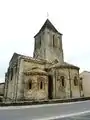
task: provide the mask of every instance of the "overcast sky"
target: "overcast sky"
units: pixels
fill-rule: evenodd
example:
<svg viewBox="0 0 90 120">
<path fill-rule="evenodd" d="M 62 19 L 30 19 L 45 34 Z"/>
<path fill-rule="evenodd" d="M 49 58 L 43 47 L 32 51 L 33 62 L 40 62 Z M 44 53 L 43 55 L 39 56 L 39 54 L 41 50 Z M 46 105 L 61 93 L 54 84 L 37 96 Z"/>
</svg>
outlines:
<svg viewBox="0 0 90 120">
<path fill-rule="evenodd" d="M 33 55 L 34 40 L 33 37 L 39 30 L 47 18 L 47 11 L 49 15 L 49 19 L 57 29 L 57 30 L 63 34 L 63 38 L 62 43 L 63 41 L 64 57 L 65 61 L 78 66 L 80 67 L 80 72 L 84 70 L 90 71 L 90 0 L 0 0 L 0 81 L 4 81 L 4 75 L 7 69 L 10 60 L 14 52 L 31 56 Z"/>
</svg>

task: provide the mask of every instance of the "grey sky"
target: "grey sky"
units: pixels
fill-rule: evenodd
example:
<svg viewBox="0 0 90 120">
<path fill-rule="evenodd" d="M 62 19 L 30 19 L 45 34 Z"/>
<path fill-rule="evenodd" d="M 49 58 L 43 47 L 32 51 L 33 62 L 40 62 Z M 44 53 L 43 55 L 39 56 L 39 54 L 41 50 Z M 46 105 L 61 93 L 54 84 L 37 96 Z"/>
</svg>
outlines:
<svg viewBox="0 0 90 120">
<path fill-rule="evenodd" d="M 11 58 L 14 52 L 27 55 L 32 56 L 33 52 L 33 45 L 34 41 L 33 37 L 38 31 L 41 27 L 47 18 L 47 11 L 49 14 L 49 19 L 60 32 L 63 33 L 63 43 L 64 55 L 65 61 L 66 61 L 79 66 L 81 68 L 80 71 L 85 70 L 90 70 L 90 42 L 90 0 L 1 0 L 0 3 L 0 81 L 4 81 L 4 75 L 8 66 L 9 61 Z"/>
</svg>

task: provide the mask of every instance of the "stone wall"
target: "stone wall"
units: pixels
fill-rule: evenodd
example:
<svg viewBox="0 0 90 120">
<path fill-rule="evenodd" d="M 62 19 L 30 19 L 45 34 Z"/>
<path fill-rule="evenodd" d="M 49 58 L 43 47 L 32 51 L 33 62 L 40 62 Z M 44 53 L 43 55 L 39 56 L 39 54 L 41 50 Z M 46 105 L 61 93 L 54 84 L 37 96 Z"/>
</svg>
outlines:
<svg viewBox="0 0 90 120">
<path fill-rule="evenodd" d="M 16 59 L 18 60 L 13 63 L 9 65 L 11 66 L 9 66 L 5 75 L 5 85 L 4 96 L 4 100 L 8 101 L 9 99 L 9 101 L 16 100 L 17 92 L 17 84 L 18 86 L 17 82 L 18 78 L 19 68 L 20 59 Z"/>
<path fill-rule="evenodd" d="M 28 100 L 32 100 L 35 99 L 33 100 L 45 99 L 43 100 L 48 99 L 48 81 L 47 76 L 41 75 L 25 75 L 24 78 L 25 85 L 24 83 L 25 87 L 24 85 L 24 99 Z M 32 82 L 31 89 L 29 87 L 29 82 Z M 42 80 L 42 89 L 40 89 L 40 83 Z"/>
<path fill-rule="evenodd" d="M 48 99 L 48 76 L 43 75 L 43 76 L 40 74 L 35 75 L 35 74 L 31 76 L 32 75 L 25 75 L 24 73 L 29 71 L 33 69 L 31 68 L 37 67 L 41 69 L 43 71 L 45 66 L 46 66 L 45 64 L 36 62 L 35 61 L 31 61 L 31 62 L 25 59 L 19 59 L 17 72 L 15 72 L 15 67 L 13 67 L 13 71 L 14 73 L 11 81 L 11 74 L 9 74 L 8 83 L 7 98 L 9 98 L 14 101 L 15 100 L 20 100 L 29 99 L 27 100 L 36 99 Z M 62 99 L 64 98 L 68 98 L 72 97 L 73 98 L 80 97 L 79 80 L 79 70 L 73 68 L 73 69 L 66 67 L 68 68 L 54 68 L 50 70 L 51 71 L 47 73 L 50 74 L 51 74 L 53 78 L 53 91 L 52 89 L 53 98 L 58 98 Z M 39 79 L 42 79 L 44 82 L 44 87 L 43 89 L 39 89 Z M 28 83 L 31 79 L 32 81 L 32 89 L 28 89 Z M 75 87 L 74 83 L 74 79 L 75 75 L 77 78 L 78 83 Z M 59 77 L 64 76 L 64 85 L 62 85 L 61 78 Z"/>
<path fill-rule="evenodd" d="M 85 97 L 89 97 L 90 95 L 90 72 L 86 71 L 82 71 L 84 72 L 80 73 L 80 78 L 82 78 L 82 81 L 83 93 Z"/>
<path fill-rule="evenodd" d="M 63 53 L 62 42 L 62 35 L 58 34 L 60 33 L 53 32 L 53 31 L 46 28 L 45 29 L 45 30 L 39 33 L 35 38 L 34 54 L 34 57 L 37 58 L 41 58 L 47 60 L 51 62 L 55 60 L 56 58 L 61 64 L 64 60 L 63 56 L 64 57 Z"/>
<path fill-rule="evenodd" d="M 80 97 L 80 85 L 79 72 L 77 69 L 70 69 L 71 83 L 72 96 L 73 98 Z M 74 85 L 74 77 L 76 76 L 78 81 L 77 85 Z"/>
<path fill-rule="evenodd" d="M 25 77 L 24 72 L 28 72 L 29 71 L 33 68 L 35 67 L 39 67 L 40 69 L 44 69 L 44 64 L 40 63 L 39 63 L 32 61 L 31 62 L 27 60 L 21 59 L 19 70 L 19 73 L 17 85 L 17 98 L 15 99 L 19 100 L 28 99 L 46 99 L 47 98 L 47 94 L 46 90 L 48 90 L 45 86 L 45 89 L 43 90 L 38 90 L 38 93 L 37 91 L 37 87 L 35 87 L 37 81 L 37 77 L 39 77 L 39 75 L 37 76 L 32 75 L 34 76 L 26 76 Z M 26 82 L 30 79 L 32 79 L 34 83 L 33 83 L 35 88 L 31 89 L 33 90 L 28 90 L 28 87 L 27 89 L 23 89 L 27 87 L 26 86 L 27 83 Z M 46 76 L 40 76 L 44 78 L 42 79 L 45 79 L 46 82 Z M 41 98 L 40 97 L 41 94 Z"/>
<path fill-rule="evenodd" d="M 53 61 L 57 59 L 61 64 L 64 62 L 64 58 L 62 57 L 64 57 L 63 53 L 62 42 L 62 36 L 60 34 L 56 33 L 51 30 L 47 29 L 44 30 L 46 30 L 45 41 L 46 47 L 45 45 L 46 49 L 46 59 L 49 61 Z"/>
<path fill-rule="evenodd" d="M 53 89 L 54 87 L 53 92 L 53 98 L 59 98 L 63 99 L 64 98 L 68 98 L 72 97 L 73 98 L 80 97 L 79 81 L 79 70 L 75 69 L 67 68 L 60 68 L 56 69 L 52 69 L 51 72 L 52 70 L 53 80 Z M 63 86 L 61 82 L 60 76 L 64 76 L 64 81 L 65 79 L 64 84 Z M 74 84 L 74 78 L 76 75 L 77 79 L 78 82 L 76 86 Z"/>
<path fill-rule="evenodd" d="M 24 61 L 24 66 L 23 64 L 24 69 L 23 67 L 24 71 L 26 71 L 30 70 L 34 67 L 38 67 L 42 69 L 44 68 L 44 64 L 39 63 L 31 61 L 32 62 L 29 62 L 25 60 Z"/>
<path fill-rule="evenodd" d="M 24 70 L 24 59 L 20 59 L 19 68 L 19 70 L 17 82 L 17 89 L 16 93 L 17 91 L 16 100 L 20 100 L 23 99 L 24 93 L 24 72 L 23 74 Z"/>
<path fill-rule="evenodd" d="M 0 83 L 0 95 L 3 96 L 4 94 L 4 84 L 6 83 Z"/>
</svg>

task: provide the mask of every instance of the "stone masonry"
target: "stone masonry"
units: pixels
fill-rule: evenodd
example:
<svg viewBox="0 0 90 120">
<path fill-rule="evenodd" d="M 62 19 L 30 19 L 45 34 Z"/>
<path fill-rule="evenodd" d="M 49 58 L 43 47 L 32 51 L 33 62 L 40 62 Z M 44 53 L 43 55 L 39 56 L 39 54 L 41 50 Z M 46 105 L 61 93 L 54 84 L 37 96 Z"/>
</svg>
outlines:
<svg viewBox="0 0 90 120">
<path fill-rule="evenodd" d="M 22 100 L 26 101 L 39 100 L 58 99 L 73 98 L 80 97 L 81 90 L 80 88 L 79 71 L 79 67 L 75 66 L 65 62 L 64 59 L 63 49 L 62 44 L 62 34 L 57 31 L 56 29 L 48 19 L 46 21 L 40 30 L 34 37 L 35 40 L 33 57 L 23 55 L 17 54 L 19 53 L 14 53 L 9 63 L 9 66 L 5 75 L 5 81 L 4 100 L 7 101 L 22 101 Z"/>
</svg>

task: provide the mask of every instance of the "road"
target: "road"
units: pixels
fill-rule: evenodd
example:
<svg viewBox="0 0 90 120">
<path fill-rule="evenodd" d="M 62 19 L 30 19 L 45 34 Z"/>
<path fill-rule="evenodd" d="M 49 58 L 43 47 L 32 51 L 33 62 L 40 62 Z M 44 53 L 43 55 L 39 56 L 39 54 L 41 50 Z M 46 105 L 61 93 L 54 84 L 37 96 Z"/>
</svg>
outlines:
<svg viewBox="0 0 90 120">
<path fill-rule="evenodd" d="M 59 120 L 88 120 L 84 117 L 86 116 L 90 117 L 90 101 L 81 101 L 83 102 L 67 103 L 52 104 L 46 105 L 38 105 L 28 106 L 12 107 L 0 107 L 0 120 L 50 120 L 50 119 L 54 120 L 58 119 Z M 77 119 L 79 118 L 82 117 L 86 119 Z"/>
<path fill-rule="evenodd" d="M 56 119 L 59 120 L 90 120 L 90 114 L 86 114 L 79 116 L 75 116 L 66 118 Z"/>
</svg>

